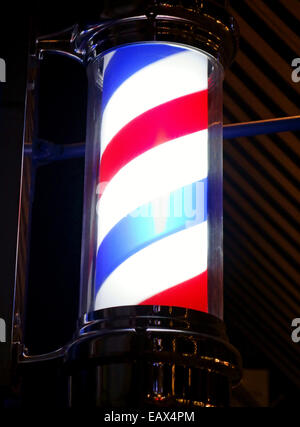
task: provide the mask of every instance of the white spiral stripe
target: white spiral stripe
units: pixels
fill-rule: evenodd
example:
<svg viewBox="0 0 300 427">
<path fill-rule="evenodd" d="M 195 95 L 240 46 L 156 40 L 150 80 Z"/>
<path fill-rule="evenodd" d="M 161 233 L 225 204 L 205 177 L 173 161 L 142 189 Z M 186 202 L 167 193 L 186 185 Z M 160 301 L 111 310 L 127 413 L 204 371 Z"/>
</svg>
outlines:
<svg viewBox="0 0 300 427">
<path fill-rule="evenodd" d="M 138 304 L 154 295 L 170 288 L 178 284 L 186 281 L 206 271 L 207 267 L 207 221 L 203 223 L 176 233 L 156 242 L 143 249 L 130 257 L 119 266 L 105 281 L 98 292 L 95 302 L 95 310 L 109 307 Z"/>
<path fill-rule="evenodd" d="M 208 145 L 207 143 L 208 133 L 207 129 L 172 140 L 155 147 L 132 160 L 119 171 L 106 186 L 97 207 L 98 217 L 98 248 L 101 243 L 109 231 L 124 217 L 134 210 L 151 201 L 185 186 L 201 180 L 207 177 L 208 171 Z"/>
<path fill-rule="evenodd" d="M 153 108 L 179 97 L 207 89 L 208 84 L 207 73 L 207 57 L 196 51 L 188 50 L 172 55 L 151 64 L 136 72 L 126 80 L 116 90 L 110 99 L 104 110 L 103 115 L 101 133 L 101 156 L 112 138 L 127 124 L 136 117 Z"/>
</svg>

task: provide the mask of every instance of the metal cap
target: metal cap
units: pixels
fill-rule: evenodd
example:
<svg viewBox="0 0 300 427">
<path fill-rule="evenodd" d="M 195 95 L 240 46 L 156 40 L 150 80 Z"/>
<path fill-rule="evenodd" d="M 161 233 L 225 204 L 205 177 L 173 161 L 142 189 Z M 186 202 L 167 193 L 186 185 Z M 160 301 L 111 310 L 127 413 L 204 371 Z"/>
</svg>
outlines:
<svg viewBox="0 0 300 427">
<path fill-rule="evenodd" d="M 94 25 L 78 27 L 73 39 L 74 47 L 77 53 L 81 54 L 87 63 L 108 49 L 130 43 L 152 41 L 158 41 L 180 43 L 201 49 L 221 62 L 224 67 L 228 66 L 233 60 L 237 51 L 239 34 L 238 26 L 235 20 L 230 14 L 227 7 L 229 3 L 225 0 L 168 0 L 164 1 L 150 0 L 133 0 L 125 4 L 119 0 L 110 0 L 105 3 L 103 11 L 100 17 L 101 22 Z"/>
</svg>

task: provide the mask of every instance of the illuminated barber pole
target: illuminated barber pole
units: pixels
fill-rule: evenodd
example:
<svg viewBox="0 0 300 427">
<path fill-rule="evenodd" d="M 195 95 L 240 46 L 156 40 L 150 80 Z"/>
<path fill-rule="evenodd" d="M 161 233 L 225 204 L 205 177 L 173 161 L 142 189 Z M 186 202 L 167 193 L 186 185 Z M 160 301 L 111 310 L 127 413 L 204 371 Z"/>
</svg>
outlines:
<svg viewBox="0 0 300 427">
<path fill-rule="evenodd" d="M 102 12 L 94 15 L 98 22 L 77 24 L 61 33 L 39 38 L 37 42 L 37 58 L 41 60 L 47 51 L 75 59 L 86 68 L 88 88 L 87 107 L 79 317 L 74 339 L 63 347 L 47 354 L 32 356 L 23 350 L 22 365 L 39 363 L 38 374 L 43 373 L 40 362 L 61 358 L 56 368 L 65 375 L 67 395 L 65 401 L 68 406 L 90 409 L 96 407 L 163 408 L 228 406 L 231 386 L 238 384 L 241 378 L 241 362 L 239 354 L 229 343 L 223 321 L 222 178 L 222 85 L 225 67 L 231 63 L 237 50 L 238 32 L 234 18 L 228 13 L 227 0 L 202 0 L 174 1 L 144 0 L 124 2 L 117 0 L 103 0 Z M 21 353 L 18 346 L 14 353 Z M 31 368 L 28 373 L 31 382 Z"/>
<path fill-rule="evenodd" d="M 200 51 L 175 44 L 157 43 L 141 43 L 121 47 L 106 54 L 103 59 L 101 138 L 100 162 L 98 184 L 99 199 L 97 205 L 97 250 L 95 280 L 95 310 L 111 307 L 129 305 L 163 305 L 189 308 L 206 312 L 208 308 L 207 297 L 208 227 L 207 216 L 208 152 L 208 57 Z"/>
</svg>

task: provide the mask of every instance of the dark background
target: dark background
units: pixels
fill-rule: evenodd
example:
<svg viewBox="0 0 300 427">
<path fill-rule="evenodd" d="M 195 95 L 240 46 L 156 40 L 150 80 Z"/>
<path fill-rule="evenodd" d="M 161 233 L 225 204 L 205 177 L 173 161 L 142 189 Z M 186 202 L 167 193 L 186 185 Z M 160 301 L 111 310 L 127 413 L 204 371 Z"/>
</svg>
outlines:
<svg viewBox="0 0 300 427">
<path fill-rule="evenodd" d="M 266 140 L 256 138 L 224 142 L 224 259 L 225 319 L 231 342 L 241 351 L 245 367 L 269 372 L 270 406 L 289 408 L 297 404 L 299 396 L 299 344 L 293 344 L 290 337 L 292 319 L 299 316 L 299 282 L 295 272 L 299 272 L 299 241 L 296 236 L 300 223 L 288 207 L 299 208 L 297 188 L 299 177 L 296 166 L 300 154 L 295 141 L 299 144 L 299 133 L 291 135 L 275 135 Z M 32 215 L 31 251 L 28 274 L 28 296 L 25 341 L 32 353 L 51 351 L 62 345 L 71 338 L 76 326 L 78 304 L 83 180 L 83 159 L 76 159 L 45 165 L 37 169 Z M 0 189 L 1 200 L 0 221 L 0 315 L 9 322 L 11 307 L 3 303 L 2 294 L 12 292 L 15 274 L 16 240 L 18 215 L 27 56 L 36 35 L 53 33 L 80 21 L 92 21 L 95 15 L 94 3 L 85 1 L 85 8 L 77 10 L 73 2 L 66 12 L 59 4 L 43 5 L 28 5 L 26 12 L 15 8 L 7 9 L 0 17 L 0 57 L 5 59 L 7 64 L 7 83 L 0 85 Z M 284 31 L 273 25 L 275 15 L 296 34 L 299 22 L 291 7 L 297 2 L 288 0 L 289 9 L 280 0 L 273 3 L 272 14 L 262 17 L 261 6 L 270 7 L 270 2 L 255 0 L 253 9 L 248 1 L 231 1 L 241 28 L 241 49 L 236 61 L 226 75 L 224 101 L 224 122 L 236 122 L 299 114 L 299 89 L 290 80 L 292 58 L 300 56 L 299 38 L 284 37 Z M 83 68 L 67 59 L 47 56 L 41 67 L 36 136 L 58 144 L 84 141 L 85 132 L 86 78 Z M 262 84 L 258 71 L 249 67 L 252 63 L 267 78 Z M 255 33 L 267 44 L 255 46 Z M 267 82 L 272 82 L 279 91 L 275 93 Z"/>
<path fill-rule="evenodd" d="M 15 10 L 8 8 L 5 16 L 1 12 L 0 19 L 0 57 L 6 61 L 6 83 L 0 83 L 0 191 L 1 199 L 0 222 L 0 317 L 5 319 L 7 327 L 7 344 L 0 343 L 0 362 L 2 367 L 10 349 L 9 346 L 10 336 L 8 335 L 11 328 L 12 306 L 13 286 L 15 278 L 16 247 L 19 200 L 20 174 L 21 170 L 22 144 L 26 75 L 28 30 L 28 20 L 21 15 L 17 16 Z M 4 377 L 8 372 L 6 365 L 1 373 Z M 11 301 L 8 305 L 6 300 Z"/>
</svg>

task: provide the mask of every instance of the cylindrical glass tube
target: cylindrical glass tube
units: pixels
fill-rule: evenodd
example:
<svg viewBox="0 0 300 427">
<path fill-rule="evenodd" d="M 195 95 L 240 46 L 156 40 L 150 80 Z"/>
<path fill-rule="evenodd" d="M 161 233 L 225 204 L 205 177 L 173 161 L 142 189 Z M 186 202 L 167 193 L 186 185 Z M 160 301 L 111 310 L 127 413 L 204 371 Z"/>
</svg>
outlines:
<svg viewBox="0 0 300 427">
<path fill-rule="evenodd" d="M 91 311 L 117 306 L 136 305 L 177 306 L 205 312 L 222 317 L 222 107 L 223 68 L 217 61 L 200 50 L 179 44 L 160 42 L 150 42 L 125 45 L 104 53 L 88 65 L 89 89 L 86 154 L 85 191 L 81 275 L 81 315 Z"/>
</svg>

